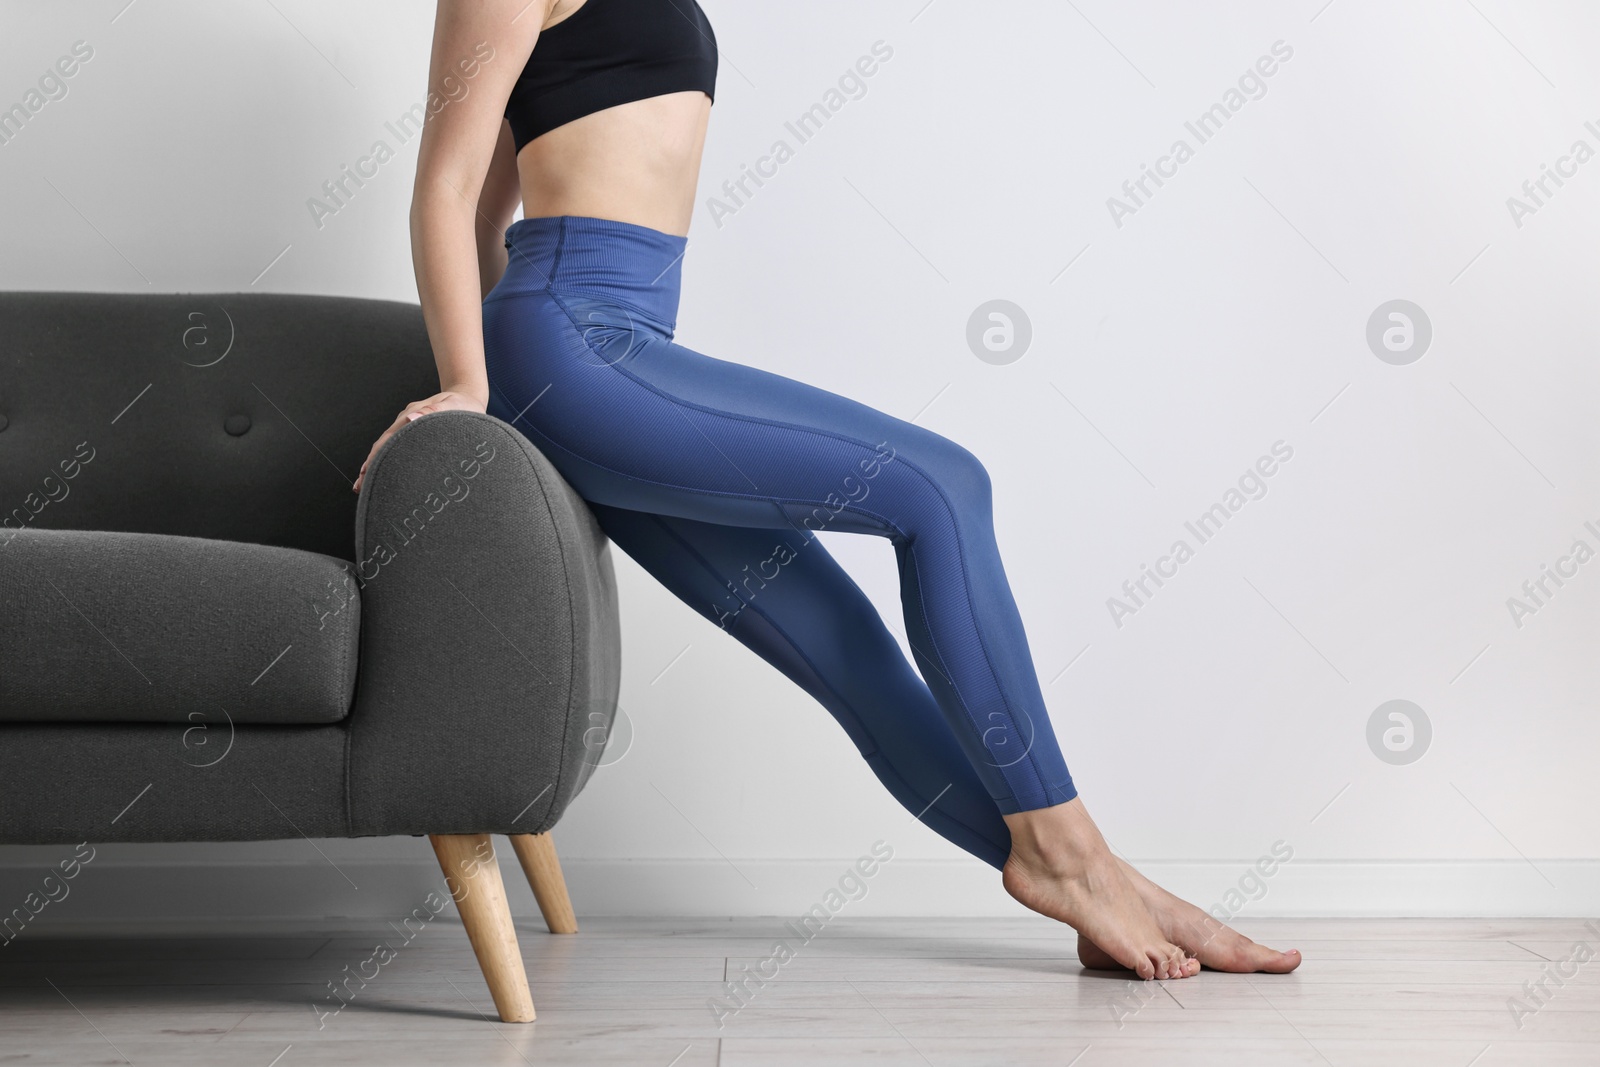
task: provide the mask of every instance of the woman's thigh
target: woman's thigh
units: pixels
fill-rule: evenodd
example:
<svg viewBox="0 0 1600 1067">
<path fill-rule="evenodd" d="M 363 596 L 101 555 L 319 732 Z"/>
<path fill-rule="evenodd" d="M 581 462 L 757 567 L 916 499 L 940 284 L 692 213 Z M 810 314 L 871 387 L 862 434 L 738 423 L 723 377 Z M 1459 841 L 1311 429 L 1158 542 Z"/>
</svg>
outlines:
<svg viewBox="0 0 1600 1067">
<path fill-rule="evenodd" d="M 796 526 L 906 537 L 933 514 L 947 517 L 965 499 L 988 494 L 987 478 L 975 457 L 947 438 L 858 402 L 780 375 L 695 352 L 631 321 L 626 311 L 587 298 L 540 291 L 485 304 L 485 340 L 492 394 L 490 411 L 529 434 L 585 499 L 624 508 L 740 526 Z"/>
</svg>

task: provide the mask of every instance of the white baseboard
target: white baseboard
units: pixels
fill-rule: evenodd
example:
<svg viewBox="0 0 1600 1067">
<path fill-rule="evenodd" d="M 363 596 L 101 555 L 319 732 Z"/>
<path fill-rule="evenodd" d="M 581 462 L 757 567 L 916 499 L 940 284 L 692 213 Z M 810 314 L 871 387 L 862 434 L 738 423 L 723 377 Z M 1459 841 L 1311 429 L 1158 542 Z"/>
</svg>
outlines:
<svg viewBox="0 0 1600 1067">
<path fill-rule="evenodd" d="M 68 895 L 45 905 L 28 923 L 35 932 L 149 929 L 289 929 L 339 923 L 383 923 L 406 915 L 444 882 L 430 857 L 413 861 L 343 859 L 337 868 L 326 862 L 135 863 L 110 859 L 88 863 L 68 885 Z M 1238 919 L 1282 917 L 1588 917 L 1600 914 L 1600 860 L 1470 861 L 1357 861 L 1293 860 L 1262 881 L 1264 893 L 1247 876 L 1248 862 L 1134 861 L 1152 879 L 1204 907 L 1220 905 Z M 563 861 L 569 886 L 579 916 L 727 917 L 798 916 L 838 887 L 851 861 L 700 860 L 575 861 Z M 1017 916 L 1028 914 L 1001 891 L 997 871 L 975 861 L 893 859 L 881 865 L 865 886 L 838 914 L 864 917 Z M 46 866 L 0 865 L 0 918 L 12 913 L 43 882 Z M 536 920 L 539 914 L 519 868 L 504 849 L 502 867 L 513 911 L 519 919 Z M 1242 879 L 1257 899 L 1225 897 Z"/>
</svg>

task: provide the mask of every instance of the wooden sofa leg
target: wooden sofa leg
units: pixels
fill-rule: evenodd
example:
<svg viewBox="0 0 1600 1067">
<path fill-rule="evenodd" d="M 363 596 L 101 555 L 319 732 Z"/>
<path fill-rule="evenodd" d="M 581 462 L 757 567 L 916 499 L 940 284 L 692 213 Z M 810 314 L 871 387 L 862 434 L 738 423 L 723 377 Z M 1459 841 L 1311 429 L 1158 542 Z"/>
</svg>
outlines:
<svg viewBox="0 0 1600 1067">
<path fill-rule="evenodd" d="M 536 1017 L 498 865 L 488 834 L 442 834 L 429 836 L 500 1017 L 503 1022 L 529 1022 Z"/>
<path fill-rule="evenodd" d="M 554 846 L 549 833 L 512 835 L 510 839 L 534 893 L 550 933 L 561 934 L 577 932 L 577 923 Z"/>
</svg>

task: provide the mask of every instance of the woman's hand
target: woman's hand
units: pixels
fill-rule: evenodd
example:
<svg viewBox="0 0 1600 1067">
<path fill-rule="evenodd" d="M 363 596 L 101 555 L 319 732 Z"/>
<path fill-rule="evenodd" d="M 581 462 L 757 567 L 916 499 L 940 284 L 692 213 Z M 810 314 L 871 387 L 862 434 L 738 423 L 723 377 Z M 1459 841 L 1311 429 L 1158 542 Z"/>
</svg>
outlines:
<svg viewBox="0 0 1600 1067">
<path fill-rule="evenodd" d="M 359 493 L 368 466 L 387 440 L 403 426 L 427 413 L 456 409 L 486 412 L 487 399 L 461 391 L 447 390 L 427 399 L 409 404 L 375 442 L 353 485 L 353 491 Z"/>
</svg>

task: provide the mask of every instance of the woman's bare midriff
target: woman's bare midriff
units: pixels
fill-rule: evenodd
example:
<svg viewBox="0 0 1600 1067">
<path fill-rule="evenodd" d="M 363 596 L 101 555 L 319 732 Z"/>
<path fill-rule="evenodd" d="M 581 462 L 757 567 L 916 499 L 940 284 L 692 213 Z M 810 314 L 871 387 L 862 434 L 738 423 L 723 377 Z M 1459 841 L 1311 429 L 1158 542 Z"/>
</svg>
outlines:
<svg viewBox="0 0 1600 1067">
<path fill-rule="evenodd" d="M 524 217 L 575 215 L 620 220 L 684 237 L 688 232 L 712 101 L 701 91 L 686 91 L 631 102 L 588 115 L 549 132 L 524 145 L 516 160 Z M 590 0 L 556 0 L 540 32 L 551 30 L 578 12 Z"/>
<path fill-rule="evenodd" d="M 672 93 L 625 104 L 585 116 L 549 132 L 526 144 L 516 158 L 524 217 L 575 215 L 620 220 L 684 237 L 688 233 L 712 101 L 701 91 Z"/>
</svg>

